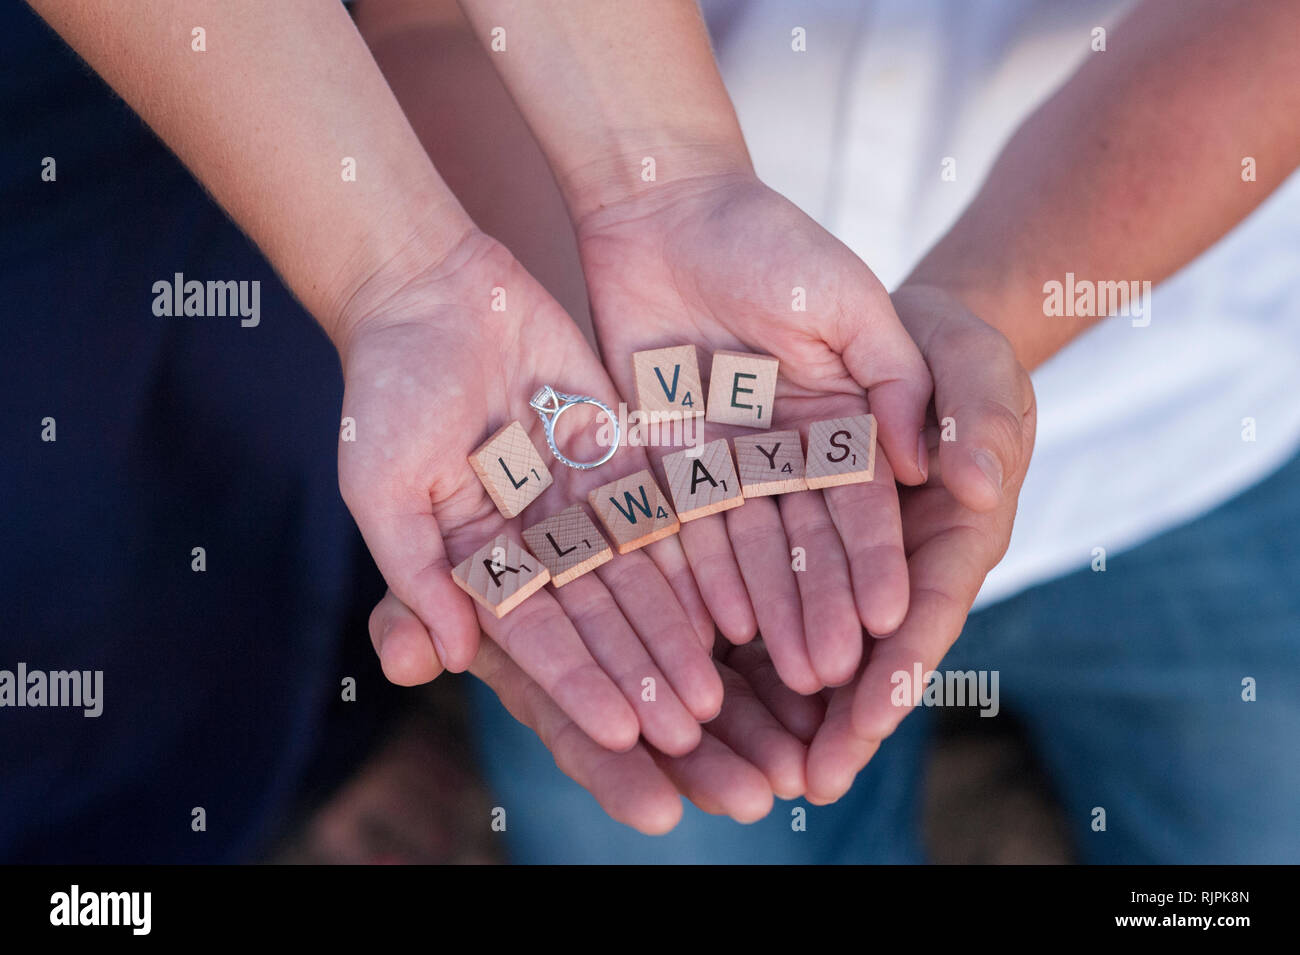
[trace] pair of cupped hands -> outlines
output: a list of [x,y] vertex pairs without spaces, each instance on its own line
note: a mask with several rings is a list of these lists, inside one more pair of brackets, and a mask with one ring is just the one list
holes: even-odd
[[[466,668],[488,684],[514,716],[537,733],[563,771],[592,793],[609,815],[644,832],[665,832],[679,821],[683,795],[705,811],[751,822],[769,813],[775,796],[824,804],[838,799],[910,708],[892,701],[894,671],[936,667],[957,637],[978,589],[1006,546],[1035,431],[1032,387],[1006,339],[938,285],[904,285],[891,297],[861,260],[792,204],[751,176],[727,174],[669,182],[583,216],[575,225],[601,359],[563,308],[494,239],[470,229],[444,257],[375,275],[351,299],[337,338],[345,375],[344,416],[355,420],[355,440],[339,442],[340,489],[390,590],[370,618],[370,636],[387,678],[408,686]],[[518,418],[547,458],[540,421],[527,402],[541,385],[635,408],[632,354],[640,349],[694,343],[706,378],[712,352],[725,349],[768,354],[780,360],[772,428],[806,431],[810,422],[871,411],[877,418],[880,449],[873,482],[748,500],[744,506],[683,524],[680,533],[613,560],[561,588],[544,588],[498,620],[453,584],[450,569],[499,533],[520,540],[523,527],[584,498],[592,488],[648,466],[675,448],[622,446],[608,465],[584,472],[551,462],[554,484],[517,519],[502,519],[466,458],[498,426]],[[753,431],[705,424],[706,440]],[[794,288],[805,289],[806,311],[793,308]],[[490,307],[497,288],[506,290],[504,312]],[[653,701],[643,697],[646,677],[654,679]]]

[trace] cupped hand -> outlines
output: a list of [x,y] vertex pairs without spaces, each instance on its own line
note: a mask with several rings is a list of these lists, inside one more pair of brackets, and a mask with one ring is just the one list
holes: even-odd
[[[480,627],[526,677],[597,744],[617,752],[633,747],[641,733],[664,753],[685,754],[700,742],[699,721],[712,718],[722,705],[722,681],[707,652],[713,632],[678,544],[670,539],[613,560],[565,586],[538,591],[500,620],[477,605],[450,578],[453,566],[503,532],[520,542],[522,528],[583,499],[592,487],[647,466],[640,450],[622,447],[610,463],[587,473],[553,462],[529,399],[543,383],[617,405],[616,389],[574,323],[502,246],[480,233],[470,232],[445,258],[404,275],[378,277],[354,296],[336,338],[343,364],[345,428],[338,447],[341,491],[390,590],[417,616],[422,628],[372,628],[375,647],[388,679],[407,685],[431,680],[443,666],[464,671],[475,658]],[[499,426],[518,419],[550,465],[554,483],[518,517],[508,521],[499,513],[466,459]],[[653,706],[641,702],[642,680],[653,677],[659,689]]]
[[[920,353],[899,324],[885,290],[860,259],[794,206],[751,176],[737,173],[664,183],[585,215],[576,225],[598,340],[607,366],[623,394],[634,394],[632,356],[638,350],[682,344],[697,345],[706,383],[711,353],[722,349],[772,354],[781,363],[771,427],[806,432],[810,422],[871,411],[877,418],[880,448],[873,482],[748,500],[744,506],[684,524],[680,537],[705,602],[723,635],[739,644],[761,632],[784,683],[804,694],[852,680],[863,657],[863,629],[880,636],[897,630],[907,612],[909,592],[895,480],[917,485],[927,476],[921,435],[932,383]],[[705,423],[704,440],[758,431]],[[792,569],[793,547],[805,549],[806,570]]]
[[[788,800],[804,794],[807,744],[823,720],[824,708],[820,698],[799,696],[779,682],[759,641],[741,648],[720,644],[716,671],[726,686],[725,704],[717,717],[706,725],[699,745],[685,755],[667,755],[646,740],[623,752],[612,753],[575,728],[574,720],[513,660],[491,639],[482,641],[470,671],[490,687],[514,717],[535,732],[554,757],[558,768],[593,795],[609,816],[648,835],[669,832],[681,818],[683,795],[708,814],[725,815],[745,824],[763,818],[772,808],[774,795]],[[430,635],[421,620],[390,591],[374,610],[370,622],[372,637],[385,632],[391,640],[427,641]]]
[[809,747],[808,798],[820,804],[842,796],[885,738],[896,728],[917,701],[895,704],[893,673],[934,670],[958,637],[984,579],[1008,547],[1018,498],[1032,454],[1036,425],[1036,409],[1031,381],[1004,336],[963,307],[957,297],[937,288],[904,285],[892,298],[899,317],[920,346],[933,375],[935,394],[926,429],[931,462],[926,485],[900,489],[903,530],[911,592],[908,613],[896,633],[871,645],[863,670],[855,682],[830,693],[825,720]]

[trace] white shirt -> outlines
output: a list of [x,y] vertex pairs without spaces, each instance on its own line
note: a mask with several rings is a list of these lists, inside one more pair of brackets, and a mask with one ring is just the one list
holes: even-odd
[[[705,0],[721,67],[760,176],[845,241],[891,289],[959,216],[1019,123],[1090,55],[1094,27],[1113,31],[1128,4],[1119,0]],[[1146,328],[1115,316],[1078,338],[1033,375],[1039,406],[1038,436],[1009,551],[985,583],[979,602],[985,605],[1041,581],[1090,565],[1099,546],[1108,559],[1217,505],[1274,471],[1300,448],[1300,176],[1293,175],[1264,205],[1205,254],[1155,290]],[[941,163],[955,158],[957,181],[941,180]],[[792,50],[792,30],[805,30],[806,52]],[[1242,438],[1252,418],[1256,440]]]

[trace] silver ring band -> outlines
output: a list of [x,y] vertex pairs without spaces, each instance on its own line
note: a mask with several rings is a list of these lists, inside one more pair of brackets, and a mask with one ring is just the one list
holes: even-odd
[[[590,470],[608,462],[618,449],[621,435],[619,420],[607,405],[592,397],[558,393],[551,386],[545,385],[531,398],[530,405],[542,420],[548,445],[554,457],[565,465],[578,470]],[[589,462],[576,462],[567,457],[558,449],[554,436],[554,426],[560,415],[569,408],[580,404],[589,404],[597,407],[608,416],[613,426],[613,440],[609,448],[599,459]]]

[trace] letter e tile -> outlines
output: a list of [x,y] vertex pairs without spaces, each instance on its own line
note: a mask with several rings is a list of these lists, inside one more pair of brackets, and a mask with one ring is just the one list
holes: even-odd
[[706,420],[711,423],[735,425],[765,429],[771,427],[779,360],[770,356],[728,351],[718,351],[713,353]]

